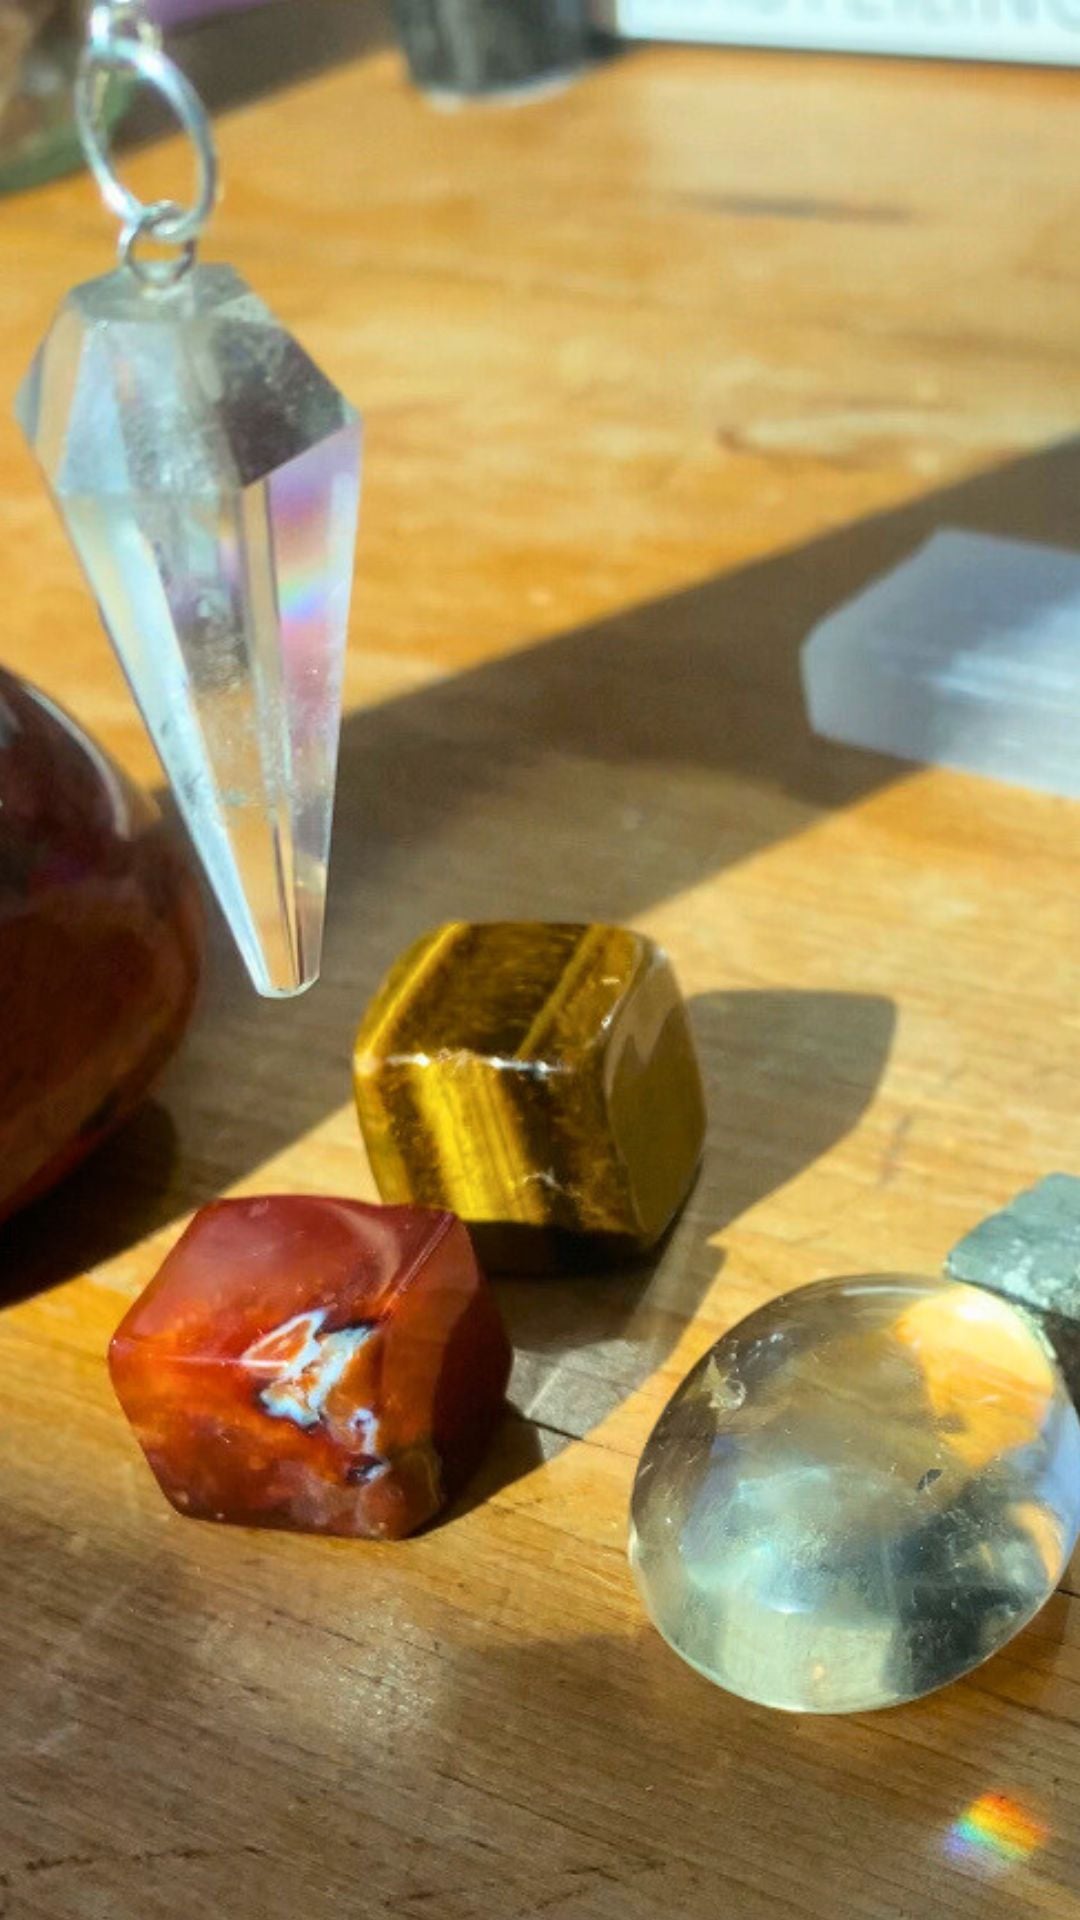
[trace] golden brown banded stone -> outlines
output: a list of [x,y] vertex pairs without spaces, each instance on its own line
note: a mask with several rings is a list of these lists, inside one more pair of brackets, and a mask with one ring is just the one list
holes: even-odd
[[666,955],[643,935],[613,926],[528,923],[449,924],[423,937],[395,963],[363,1016],[355,1045],[354,1082],[360,1123],[382,1199],[448,1208],[470,1222],[485,1258],[517,1265],[528,1241],[543,1237],[548,1253],[570,1258],[582,1237],[618,1254],[644,1253],[660,1239],[688,1193],[701,1153],[705,1120],[701,1079],[683,1001]]

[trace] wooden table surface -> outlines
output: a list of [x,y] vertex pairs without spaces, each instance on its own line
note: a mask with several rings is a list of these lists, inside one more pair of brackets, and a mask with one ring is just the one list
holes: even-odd
[[[367,412],[368,459],[325,981],[296,1006],[257,1005],[219,942],[199,1020],[155,1101],[121,1139],[0,1242],[0,1913],[8,1920],[390,1916],[399,1920],[953,1920],[1080,1916],[1080,1572],[1002,1657],[924,1704],[848,1719],[786,1718],[727,1697],[684,1667],[645,1623],[624,1560],[628,1492],[640,1447],[673,1385],[725,1326],[780,1289],[838,1271],[936,1268],[961,1232],[1047,1170],[1080,1166],[1080,809],[1059,800],[823,746],[808,734],[797,689],[797,647],[815,618],[942,523],[1080,545],[1080,80],[1071,74],[663,49],[629,51],[562,94],[528,106],[436,113],[408,89],[390,48],[221,118],[228,192],[208,253],[235,261]],[[629,1278],[499,1284],[518,1350],[511,1414],[482,1479],[444,1525],[393,1548],[215,1528],[167,1511],[109,1392],[103,1356],[110,1331],[197,1203],[223,1191],[314,1190],[373,1196],[348,1096],[350,1032],[384,965],[404,942],[443,916],[615,917],[665,941],[691,999],[712,1109],[707,1159],[689,1211],[654,1271]],[[108,267],[111,239],[87,183],[73,180],[0,207],[7,269],[0,292],[0,490],[5,660],[60,696],[144,779],[160,776],[6,405],[62,288]],[[169,142],[136,155],[129,175],[148,198],[175,190],[183,155]],[[987,1795],[1012,1804],[1017,1844],[988,1841]]]

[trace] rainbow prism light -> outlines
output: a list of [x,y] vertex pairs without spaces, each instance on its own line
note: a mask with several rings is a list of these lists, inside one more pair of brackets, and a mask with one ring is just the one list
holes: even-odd
[[1047,1838],[1048,1828],[1003,1792],[982,1794],[970,1804],[951,1826],[944,1847],[950,1858],[979,1859],[1001,1865],[1020,1863],[1029,1858]]
[[297,993],[317,978],[320,960],[359,491],[360,425],[352,407],[230,267],[195,265],[167,285],[125,267],[69,292],[19,394],[18,415],[45,474],[214,892],[258,991],[274,997]]

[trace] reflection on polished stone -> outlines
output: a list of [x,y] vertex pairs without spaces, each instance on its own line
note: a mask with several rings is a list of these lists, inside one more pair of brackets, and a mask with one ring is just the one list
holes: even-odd
[[880,1275],[824,1281],[783,1297],[749,1316],[715,1345],[677,1390],[645,1447],[632,1496],[631,1561],[650,1615],[673,1649],[717,1684],[758,1702],[795,1711],[840,1712],[887,1706],[920,1696],[964,1674],[1003,1646],[1046,1602],[1062,1574],[1080,1529],[1080,1422],[1049,1347],[1034,1322],[1007,1301],[968,1285],[920,1276]]

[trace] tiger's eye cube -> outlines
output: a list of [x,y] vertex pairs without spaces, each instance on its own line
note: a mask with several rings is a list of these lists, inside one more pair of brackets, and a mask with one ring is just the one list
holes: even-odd
[[478,1465],[500,1417],[511,1361],[511,1349],[491,1290],[478,1269],[466,1230],[451,1214],[311,1197],[275,1197],[220,1201],[201,1210],[113,1336],[108,1359],[115,1391],[165,1495],[180,1512],[205,1519],[386,1539],[404,1536],[434,1517]]
[[429,934],[398,959],[367,1010],[356,1038],[354,1080],[359,1120],[379,1190],[385,1199],[450,1207],[469,1223],[481,1257],[498,1266],[541,1264],[535,1248],[542,1245],[549,1264],[573,1263],[582,1251],[622,1257],[646,1253],[661,1237],[689,1192],[703,1145],[705,1114],[701,1079],[684,1005],[669,963],[655,943],[633,931],[601,925],[453,923]]

